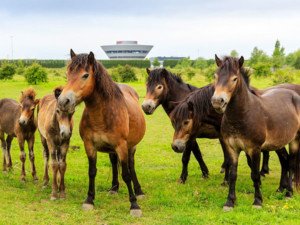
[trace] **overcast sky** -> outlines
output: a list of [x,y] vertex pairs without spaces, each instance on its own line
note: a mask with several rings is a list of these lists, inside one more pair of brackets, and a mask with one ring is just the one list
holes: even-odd
[[98,59],[108,58],[99,46],[113,44],[118,40],[136,40],[141,44],[155,45],[147,57],[166,56],[183,56],[213,58],[214,54],[223,55],[229,54],[233,48],[241,55],[248,58],[255,45],[271,55],[277,38],[285,48],[285,53],[290,53],[300,48],[300,1],[294,0],[254,0],[250,1],[230,0],[184,0],[179,1],[173,0],[164,1],[160,0],[144,1],[140,0],[130,1],[121,1],[111,0],[107,1],[49,0],[1,0],[0,13],[0,58],[11,58],[11,40],[13,40],[13,58],[68,59],[70,47],[77,53],[93,51]]

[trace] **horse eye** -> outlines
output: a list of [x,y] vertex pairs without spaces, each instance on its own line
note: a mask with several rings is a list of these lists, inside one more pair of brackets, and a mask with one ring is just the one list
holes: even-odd
[[189,123],[189,121],[184,121],[184,123],[183,123],[186,127]]
[[158,90],[162,89],[162,85],[161,85],[157,87]]
[[237,78],[236,76],[233,80],[234,83],[237,79]]
[[87,79],[89,76],[88,72],[86,75],[85,73],[82,77],[83,79]]
[[60,112],[60,110],[58,109],[56,111],[58,115]]
[[35,109],[36,108],[32,108],[31,111],[34,111]]

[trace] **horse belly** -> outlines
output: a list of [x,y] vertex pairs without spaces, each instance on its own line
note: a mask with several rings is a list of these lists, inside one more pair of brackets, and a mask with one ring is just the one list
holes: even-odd
[[215,139],[220,137],[220,133],[217,131],[213,125],[206,124],[202,124],[199,130],[198,129],[197,137],[200,138],[204,138]]

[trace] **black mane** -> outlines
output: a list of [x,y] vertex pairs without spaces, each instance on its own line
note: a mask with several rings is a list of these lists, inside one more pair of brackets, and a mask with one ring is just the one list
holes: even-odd
[[166,82],[176,81],[176,82],[180,83],[184,83],[182,79],[179,75],[176,75],[165,69],[153,69],[148,76],[147,81],[147,85],[156,84],[162,81],[162,73],[167,72]]

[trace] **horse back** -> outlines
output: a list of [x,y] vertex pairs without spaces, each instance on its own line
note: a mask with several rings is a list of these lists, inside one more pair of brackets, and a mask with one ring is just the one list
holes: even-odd
[[0,130],[1,130],[9,135],[13,135],[16,136],[16,125],[20,116],[21,112],[21,107],[18,102],[12,99],[8,99],[6,98],[0,100]]

